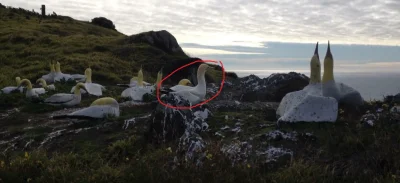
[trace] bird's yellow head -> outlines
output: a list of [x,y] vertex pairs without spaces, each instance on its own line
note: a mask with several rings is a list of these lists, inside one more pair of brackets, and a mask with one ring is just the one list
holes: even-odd
[[60,64],[57,60],[56,65],[56,69],[55,67],[56,71],[57,72],[61,72],[60,65]]
[[22,86],[24,83],[26,85],[28,90],[31,90],[32,89],[32,85],[29,79],[22,79],[20,85],[18,87]]
[[143,76],[142,67],[138,72],[138,86],[144,86],[143,81]]
[[157,74],[157,79],[155,84],[157,85],[161,82],[162,78],[162,70],[160,70]]
[[43,88],[46,88],[47,86],[47,84],[45,80],[41,78],[40,78],[36,80],[36,83],[41,83]]
[[183,79],[179,81],[178,85],[191,86],[192,86],[192,84],[189,79]]
[[334,81],[333,69],[334,65],[333,61],[333,57],[330,48],[330,44],[328,40],[328,45],[326,55],[324,61],[324,68],[323,79],[323,83],[329,82],[330,81]]
[[310,84],[320,83],[321,81],[321,67],[319,58],[318,49],[318,42],[317,42],[314,54],[311,59],[310,66],[310,72],[311,70],[310,77]]
[[108,105],[117,106],[119,106],[118,102],[113,98],[111,97],[104,97],[102,98],[96,99],[96,100],[92,102],[90,106]]
[[86,91],[87,92],[88,92],[86,88],[84,83],[80,82],[75,85],[74,94],[78,95],[82,94],[80,93],[80,89],[82,89]]
[[21,84],[21,78],[20,77],[16,77],[15,80],[17,84],[17,86]]
[[92,81],[91,75],[92,77],[92,72],[90,71],[92,71],[90,67],[86,69],[85,72],[86,79],[86,83],[91,83]]

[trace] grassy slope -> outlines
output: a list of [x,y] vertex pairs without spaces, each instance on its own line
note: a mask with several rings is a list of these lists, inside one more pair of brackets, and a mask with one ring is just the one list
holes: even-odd
[[[63,73],[77,74],[83,74],[85,68],[91,66],[93,70],[93,77],[95,81],[101,80],[101,84],[121,82],[128,82],[132,75],[136,74],[140,65],[154,65],[158,58],[167,54],[160,50],[147,44],[124,44],[122,40],[128,36],[116,31],[93,25],[88,22],[79,21],[63,16],[45,18],[39,24],[39,16],[31,15],[23,10],[0,8],[0,88],[15,85],[14,78],[17,76],[34,80],[49,72],[48,63],[51,61],[59,61],[61,64],[61,69]],[[153,76],[144,71],[146,81],[153,81],[156,76],[156,72]],[[169,58],[179,58],[183,56],[167,55]]]

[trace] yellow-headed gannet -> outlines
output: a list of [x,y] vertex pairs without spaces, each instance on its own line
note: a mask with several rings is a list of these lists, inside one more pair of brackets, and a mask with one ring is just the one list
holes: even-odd
[[145,85],[143,81],[143,74],[141,68],[138,73],[138,76],[137,85],[134,86],[126,89],[121,93],[121,96],[126,98],[130,98],[135,101],[142,101],[143,97],[146,93],[151,94],[156,88],[158,83],[161,82],[162,76],[162,69],[158,72],[157,77],[155,84],[148,86]]
[[56,73],[55,67],[53,63],[49,63],[50,71],[50,73],[42,76],[41,78],[45,80],[48,83],[54,83],[54,80]]
[[20,77],[16,77],[15,80],[17,84],[16,86],[10,86],[4,87],[4,88],[0,90],[1,91],[0,93],[8,94],[18,89],[20,91],[21,94],[23,91],[23,87],[20,87],[18,88],[19,84],[20,86],[21,81]]
[[[335,122],[337,118],[338,110],[338,103],[336,99],[328,96],[324,96],[322,92],[321,79],[321,70],[319,58],[318,53],[318,43],[317,43],[315,51],[310,63],[310,81],[309,85],[302,90],[293,92],[286,94],[279,105],[277,111],[277,115],[280,116],[278,121],[291,122]],[[330,50],[328,49],[325,59],[325,63],[329,62],[330,56]],[[329,77],[325,77],[327,83],[333,81]],[[331,65],[327,64],[327,68]]]
[[37,80],[36,83],[40,83],[42,87],[48,90],[55,90],[55,88],[54,84],[47,85],[46,81],[43,79],[41,78]]
[[114,98],[108,97],[103,97],[105,98],[100,98],[96,100],[88,107],[71,113],[66,116],[68,116],[72,117],[73,116],[83,117],[100,118],[105,118],[109,116],[112,116],[119,117],[120,113],[119,108],[119,104]]
[[[105,88],[105,87],[99,84],[95,83],[92,82],[92,70],[91,68],[87,68],[85,71],[86,79],[85,83],[85,87],[88,93],[92,95],[99,96],[101,96],[103,91],[107,90]],[[71,90],[71,93],[74,92],[75,88],[74,86]],[[81,90],[81,91],[84,95],[86,92]]]
[[21,87],[24,84],[26,84],[27,88],[26,95],[27,98],[35,97],[39,97],[40,94],[45,94],[46,92],[47,91],[43,88],[33,88],[31,83],[30,80],[26,79],[22,79],[20,85],[17,87]]
[[72,106],[79,104],[81,100],[81,94],[80,89],[86,90],[85,85],[82,83],[77,83],[75,87],[75,89],[74,94],[62,93],[55,94],[44,100],[44,103],[51,105],[55,105]]
[[[207,64],[201,64],[198,68],[197,73],[197,77],[198,83],[197,85],[193,87],[189,86],[180,88],[175,88],[175,90],[170,88],[169,90],[172,91],[169,93],[175,94],[181,96],[185,99],[186,99],[193,105],[194,105],[204,100],[206,93],[206,87],[205,74],[208,68],[212,68]],[[176,86],[172,87],[173,88]]]
[[69,80],[73,80],[73,78],[70,74],[66,74],[62,73],[60,68],[60,64],[57,60],[55,67],[56,70],[54,78],[55,81],[59,81],[63,80],[67,81]]

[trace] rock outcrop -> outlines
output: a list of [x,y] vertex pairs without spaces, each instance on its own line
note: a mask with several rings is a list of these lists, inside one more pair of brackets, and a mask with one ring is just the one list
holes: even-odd
[[288,73],[279,73],[273,74],[266,78],[262,79],[254,75],[247,76],[236,80],[227,81],[225,82],[222,94],[217,99],[230,100],[234,100],[250,102],[259,101],[279,102],[286,94],[295,91],[300,90],[307,86],[309,82],[309,78],[305,75],[299,73],[292,72]]
[[185,55],[185,54],[182,49],[179,45],[176,39],[172,34],[165,30],[160,30],[162,31],[153,31],[145,32],[138,34],[130,36],[125,40],[129,43],[147,43],[160,49],[168,53],[173,54],[180,54]]

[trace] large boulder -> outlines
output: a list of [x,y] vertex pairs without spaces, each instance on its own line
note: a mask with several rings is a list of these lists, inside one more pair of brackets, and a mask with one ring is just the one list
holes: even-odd
[[112,21],[104,17],[95,17],[97,18],[93,18],[91,21],[92,24],[100,26],[106,28],[110,29],[115,30],[115,26]]
[[[160,144],[170,142],[179,141],[180,152],[193,153],[197,148],[201,148],[205,145],[199,133],[208,129],[208,125],[206,121],[210,114],[210,112],[205,105],[190,109],[174,109],[163,105],[158,102],[156,108],[146,123],[148,124],[148,131],[145,136],[149,143]],[[173,106],[190,106],[188,101],[179,96],[168,94],[160,98],[166,104]]]
[[309,84],[309,79],[306,75],[293,72],[288,73],[280,73],[272,74],[268,77],[262,79],[254,75],[250,75],[245,77],[234,80],[229,80],[225,82],[223,91],[217,99],[224,100],[234,100],[250,102],[259,101],[263,101],[280,102],[285,95],[290,92],[297,91],[302,89]]
[[178,54],[185,55],[185,54],[182,49],[179,45],[176,39],[172,34],[165,30],[160,30],[162,31],[151,31],[129,36],[125,41],[130,44],[131,43],[146,43],[156,47],[168,53],[173,54]]

